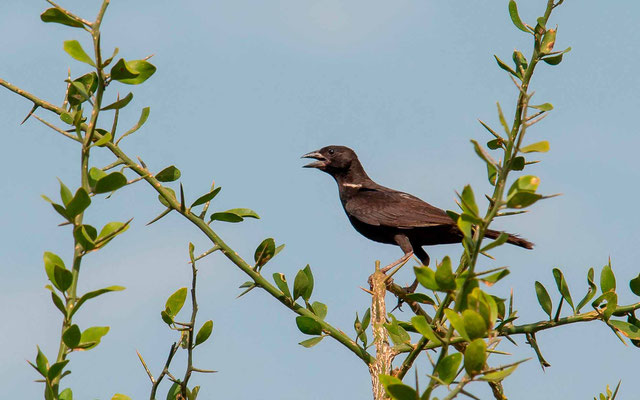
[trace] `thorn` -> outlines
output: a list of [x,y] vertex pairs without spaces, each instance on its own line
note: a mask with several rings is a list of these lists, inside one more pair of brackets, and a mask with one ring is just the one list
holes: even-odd
[[186,209],[185,202],[183,187],[182,183],[180,183],[180,210],[181,212],[185,212]]
[[371,290],[366,289],[362,287],[359,288],[361,289],[367,293],[371,295],[375,295],[374,294]]
[[40,106],[34,103],[33,107],[24,119],[20,124],[21,125],[25,123],[28,119],[36,110],[36,109]]
[[143,168],[147,169],[147,167],[145,163],[143,161],[138,155],[137,158]]
[[146,226],[148,226],[152,224],[160,219],[169,213],[174,209],[170,208],[167,208],[166,210],[162,212],[159,216],[153,219],[153,220],[146,224]]

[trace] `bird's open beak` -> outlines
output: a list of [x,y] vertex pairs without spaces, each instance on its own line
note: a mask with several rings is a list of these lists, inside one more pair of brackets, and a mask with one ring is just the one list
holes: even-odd
[[301,158],[312,158],[317,160],[319,160],[314,162],[307,164],[302,167],[306,168],[316,168],[321,169],[325,167],[327,162],[327,159],[321,154],[317,151],[315,151],[303,155]]

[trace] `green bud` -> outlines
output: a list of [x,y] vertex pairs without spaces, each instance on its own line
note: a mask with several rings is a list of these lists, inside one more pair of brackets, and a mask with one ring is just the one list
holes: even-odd
[[516,66],[516,72],[520,74],[521,74],[527,69],[528,65],[527,59],[524,56],[520,51],[516,50],[515,50],[512,57],[514,62]]

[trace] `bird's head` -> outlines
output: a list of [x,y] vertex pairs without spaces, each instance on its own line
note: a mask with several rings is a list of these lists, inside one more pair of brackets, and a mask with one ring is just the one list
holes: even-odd
[[302,156],[302,158],[310,158],[318,160],[303,166],[306,168],[316,168],[335,176],[335,175],[348,172],[354,163],[359,165],[357,156],[353,150],[344,146],[332,145],[321,148],[322,149],[308,153]]

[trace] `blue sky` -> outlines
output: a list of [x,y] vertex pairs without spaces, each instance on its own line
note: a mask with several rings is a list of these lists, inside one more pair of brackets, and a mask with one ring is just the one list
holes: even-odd
[[[441,208],[455,209],[454,192],[471,182],[477,194],[489,191],[483,168],[468,139],[488,140],[477,119],[497,125],[496,100],[511,115],[516,93],[510,79],[494,64],[493,53],[507,60],[515,47],[530,55],[529,38],[510,24],[506,1],[485,2],[288,0],[262,1],[112,1],[103,25],[103,49],[118,47],[129,60],[151,54],[158,71],[144,86],[132,88],[114,84],[107,99],[134,90],[134,101],[121,116],[121,125],[134,124],[142,107],[151,106],[151,117],[143,129],[123,142],[122,147],[158,170],[173,163],[182,170],[186,194],[193,198],[207,190],[212,180],[223,187],[215,208],[251,207],[263,218],[217,228],[221,236],[248,260],[261,239],[271,236],[288,247],[264,268],[267,273],[282,272],[292,279],[298,269],[310,263],[316,279],[315,299],[329,305],[328,321],[351,334],[354,315],[367,309],[369,299],[358,287],[364,285],[376,259],[389,263],[401,255],[398,248],[366,241],[350,227],[338,200],[335,184],[326,174],[302,169],[299,155],[331,143],[354,147],[370,176],[381,184],[412,193]],[[497,227],[518,233],[537,244],[533,252],[507,246],[496,251],[497,260],[485,266],[511,266],[511,276],[489,291],[505,298],[513,287],[521,324],[545,319],[535,299],[534,282],[539,280],[552,290],[554,266],[563,269],[575,298],[586,292],[586,272],[591,265],[598,272],[610,256],[618,281],[620,303],[637,302],[626,283],[638,274],[639,239],[637,150],[640,142],[636,116],[640,105],[638,63],[640,2],[567,1],[553,13],[552,24],[559,24],[557,48],[574,48],[559,67],[540,66],[532,83],[535,103],[552,102],[556,109],[529,133],[530,141],[549,140],[552,148],[530,172],[541,176],[541,191],[565,195],[537,204],[529,215],[498,221]],[[86,217],[92,225],[135,217],[132,228],[103,251],[84,260],[80,291],[118,284],[128,289],[96,300],[76,315],[80,326],[110,325],[111,331],[96,350],[71,355],[72,375],[65,379],[78,398],[107,399],[117,391],[139,399],[148,396],[149,384],[134,352],[138,348],[154,371],[159,371],[173,337],[158,316],[168,295],[188,282],[187,243],[192,240],[200,252],[208,248],[207,242],[187,223],[174,216],[144,227],[161,209],[152,190],[139,183],[95,204]],[[57,195],[57,176],[70,186],[78,185],[79,152],[74,143],[57,136],[33,119],[19,127],[30,105],[4,89],[0,93],[0,123],[3,133],[0,227],[0,305],[5,322],[0,330],[0,382],[4,392],[31,399],[42,395],[34,372],[23,360],[34,357],[36,343],[55,358],[60,321],[45,289],[42,253],[46,250],[71,258],[71,234],[39,194]],[[292,399],[369,398],[369,374],[356,358],[329,339],[309,350],[297,345],[305,337],[295,328],[294,315],[257,289],[239,300],[237,287],[246,280],[230,262],[216,254],[200,262],[200,321],[214,319],[213,339],[196,352],[197,366],[219,370],[218,374],[193,379],[203,386],[201,397]],[[623,346],[604,324],[590,323],[539,333],[538,342],[552,367],[543,372],[534,360],[522,365],[505,384],[507,394],[517,399],[590,398],[622,378],[621,399],[637,392],[637,348]],[[57,104],[62,98],[67,68],[76,76],[87,71],[62,51],[62,41],[74,38],[89,46],[81,31],[39,22],[46,2],[3,2],[0,15],[0,77]],[[100,2],[67,1],[62,4],[91,20]],[[533,22],[547,2],[526,0],[519,5],[523,19]],[[513,353],[512,361],[535,355],[520,337],[517,348],[505,342],[502,349]],[[432,260],[460,253],[459,245],[428,248]],[[110,154],[97,152],[93,162],[102,166],[111,161]],[[400,284],[411,281],[408,269],[395,278]],[[426,360],[420,360],[419,373],[429,373]]]

